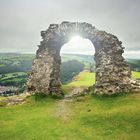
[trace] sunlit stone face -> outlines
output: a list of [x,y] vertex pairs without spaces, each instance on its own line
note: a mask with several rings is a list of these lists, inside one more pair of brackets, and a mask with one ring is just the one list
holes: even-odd
[[68,43],[67,43],[63,45],[61,50],[61,54],[66,53],[83,54],[90,55],[94,55],[95,52],[94,47],[92,43],[89,39],[82,38],[81,36],[77,35],[75,36],[73,36]]

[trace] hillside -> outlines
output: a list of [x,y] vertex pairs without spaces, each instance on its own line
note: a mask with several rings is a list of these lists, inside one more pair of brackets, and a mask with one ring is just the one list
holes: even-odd
[[[34,54],[23,54],[7,53],[1,53],[0,56],[0,74],[3,74],[17,72],[25,72],[30,71],[32,63],[32,61],[35,56]],[[75,60],[79,61],[85,65],[85,67],[89,67],[89,66],[91,62],[93,66],[94,64],[95,66],[94,57],[90,55],[74,54],[61,54],[62,60],[62,62],[70,61],[71,60]],[[126,59],[126,60],[130,67],[133,71],[140,71],[140,60],[138,59]]]
[[[23,87],[26,80],[28,71],[32,70],[31,69],[32,61],[35,56],[34,54],[27,54],[9,53],[1,53],[0,56],[0,86],[13,86],[18,87],[18,91],[22,92],[24,89]],[[80,71],[84,69],[88,70],[90,69],[93,73],[95,70],[95,66],[94,57],[89,55],[75,54],[61,54],[62,60],[61,70],[60,75],[61,82],[64,84],[65,83],[70,82],[73,77],[73,76],[77,75]],[[128,64],[129,64],[131,69],[135,71],[140,71],[140,60],[134,59],[128,59]],[[6,89],[6,95],[10,94],[13,91],[7,91]],[[84,82],[85,85],[91,82],[88,81]],[[75,81],[70,84],[75,85],[76,85]],[[8,90],[12,89],[10,88],[12,87],[8,87]],[[83,83],[78,83],[81,84]]]
[[[71,140],[133,140],[140,140],[140,94],[132,94],[125,94],[120,96],[112,97],[99,97],[95,96],[89,94],[84,97],[78,97],[72,100],[58,100],[49,98],[44,98],[41,96],[35,95],[27,98],[27,102],[25,104],[21,105],[5,107],[0,107],[0,138],[3,140],[17,140],[21,139],[30,140],[34,139],[35,140]],[[75,86],[81,87],[86,86],[90,86],[93,81],[94,83],[94,73],[82,72],[74,78],[72,82],[71,82],[66,85],[67,87],[66,91]],[[140,73],[135,73],[134,71],[133,75],[135,78],[140,76]],[[89,82],[87,82],[87,78]]]
[[[70,90],[76,87],[81,87],[86,88],[92,86],[95,82],[95,73],[90,73],[87,71],[83,71],[81,72],[76,76],[75,76],[71,82],[67,84],[64,84],[62,87],[64,91],[72,91]],[[134,78],[140,78],[140,72],[136,72],[132,71],[132,78],[136,79]]]

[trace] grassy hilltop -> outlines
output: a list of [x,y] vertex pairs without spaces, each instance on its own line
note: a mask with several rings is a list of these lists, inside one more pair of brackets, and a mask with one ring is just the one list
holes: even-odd
[[[84,98],[77,98],[71,102],[65,102],[62,100],[56,100],[48,98],[42,98],[39,96],[32,96],[28,98],[26,103],[22,105],[13,106],[5,107],[0,108],[0,139],[3,140],[39,140],[101,140],[140,140],[140,94],[132,94],[125,94],[121,96],[111,97],[98,97],[89,95]],[[94,73],[82,72],[72,80],[73,81],[64,86],[66,90],[74,86],[87,86],[91,85],[94,80]],[[133,72],[133,76],[136,78],[140,77],[140,73]]]
[[[67,101],[64,99],[59,100],[50,98],[43,98],[40,96],[34,95],[27,98],[25,104],[21,105],[10,106],[0,107],[0,140],[66,140],[133,140],[140,140],[140,94],[132,93],[134,94],[125,94],[120,96],[112,97],[99,97],[91,95],[90,94],[84,97],[76,98],[72,101],[71,100]],[[27,71],[30,70],[32,60],[34,57],[34,55],[17,54],[2,54],[0,57],[0,84],[11,84],[15,86],[22,86],[26,79],[27,75]],[[90,73],[87,71],[82,71],[77,75],[68,83],[63,84],[62,87],[66,94],[77,88],[87,88],[95,83],[95,73]],[[87,68],[91,61],[91,57],[87,56],[79,55],[62,55],[62,61],[65,62],[75,59],[81,62]],[[138,60],[129,60],[129,63],[132,67],[132,69],[139,71],[140,64]],[[132,71],[132,78],[140,78],[140,72]],[[0,97],[0,106],[4,99],[6,97]]]

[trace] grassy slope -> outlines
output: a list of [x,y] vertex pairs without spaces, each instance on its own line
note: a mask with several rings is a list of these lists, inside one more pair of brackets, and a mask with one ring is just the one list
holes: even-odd
[[91,73],[84,71],[85,72],[80,72],[79,75],[75,76],[75,77],[72,82],[69,83],[62,86],[62,88],[66,93],[66,91],[69,92],[75,87],[80,87],[78,86],[83,87],[88,87],[94,84],[92,83],[95,83],[95,73]]
[[[68,113],[63,112],[57,116],[57,111],[59,107],[58,104],[58,100],[37,98],[34,96],[28,98],[28,102],[26,104],[22,105],[7,107],[0,108],[0,139],[3,140],[38,140],[99,140],[140,140],[140,94],[127,94],[129,95],[124,95],[116,97],[92,97],[91,95],[87,96],[84,100],[77,102],[68,103],[64,104],[64,108],[66,108]],[[81,73],[81,78],[79,75],[79,80],[81,79],[86,81],[89,73]],[[78,81],[77,80],[75,84],[78,85]],[[86,79],[83,77],[85,75]],[[140,75],[135,75],[136,76],[140,76]]]
[[[64,91],[68,91],[72,89],[71,88],[77,87],[81,86],[79,87],[87,87],[92,86],[95,82],[95,73],[90,73],[86,71],[82,72],[80,72],[78,76],[75,77],[73,81],[67,84],[62,86],[62,88]],[[135,78],[140,78],[140,72],[134,72],[133,70],[132,75],[132,77]]]
[[4,74],[4,77],[1,77],[0,80],[0,84],[5,84],[11,86],[22,86],[26,80],[27,73],[25,72],[16,72],[12,73]]
[[[5,80],[10,79],[14,78],[13,79],[19,76],[24,76],[28,75],[24,72],[17,72],[13,73],[3,74],[6,75],[2,78],[0,78],[0,80]],[[14,74],[15,74],[15,75],[14,76]]]
[[57,102],[50,99],[44,99],[41,101],[35,101],[34,97],[29,98],[27,104],[20,106],[15,106],[3,108],[0,109],[0,138],[3,140],[33,140],[31,139],[38,140],[66,140],[64,139],[73,140],[94,140],[92,139],[99,140],[118,140],[122,139],[127,140],[140,140],[140,94],[132,95],[126,95],[118,97],[102,98],[92,97],[88,96],[84,101],[71,103],[64,105],[69,108],[69,113],[66,119],[63,119],[64,112],[60,117],[56,115],[56,111],[58,108]]
[[95,83],[95,73],[91,73],[84,71],[86,72],[80,72],[80,74],[74,78],[74,80],[70,83],[67,85],[72,86],[83,86],[87,87],[93,85],[91,84]]
[[140,78],[140,72],[135,72],[133,71],[132,73],[132,77],[135,78]]

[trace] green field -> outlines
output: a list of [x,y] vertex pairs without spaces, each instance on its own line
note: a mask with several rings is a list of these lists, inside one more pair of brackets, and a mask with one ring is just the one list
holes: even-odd
[[68,84],[70,86],[76,86],[76,87],[80,86],[87,87],[93,85],[94,82],[95,84],[95,73],[84,72],[80,72],[79,75],[76,76],[73,81]]
[[34,96],[28,98],[28,102],[26,104],[22,105],[3,108],[0,109],[0,139],[3,140],[37,140],[94,140],[92,139],[99,140],[140,140],[140,94],[128,95],[124,95],[119,97],[101,98],[96,97],[88,96],[83,100],[78,102],[67,103],[63,105],[66,111],[63,111],[58,105],[58,101],[51,99],[40,99],[36,100]]
[[140,72],[136,72],[132,71],[132,78],[140,78]]
[[[140,140],[140,94],[125,94],[120,96],[112,97],[100,97],[89,95],[84,98],[76,99],[72,102],[63,102],[63,100],[54,99],[48,98],[42,98],[36,95],[27,98],[27,102],[23,105],[19,105],[0,108],[0,139],[3,140],[65,140]],[[78,86],[87,86],[91,85],[96,80],[94,79],[95,73],[82,72],[70,83],[66,85],[69,87]],[[136,78],[140,78],[140,73],[133,72],[133,76]]]
[[[86,87],[85,88],[92,86],[95,82],[95,73],[90,73],[86,71],[82,72],[80,72],[79,75],[75,76],[75,78],[69,83],[62,86],[62,89],[65,91],[69,91],[75,87],[80,87],[78,86],[82,87]],[[132,71],[132,78],[136,79],[134,78],[140,78],[140,72],[136,72]]]
[[22,87],[24,84],[26,80],[27,74],[26,72],[15,72],[13,73],[3,74],[0,78],[0,85],[5,86],[11,86]]
[[[28,98],[26,103],[22,105],[10,106],[4,107],[0,107],[0,140],[66,140],[133,140],[140,140],[140,94],[132,93],[134,94],[125,94],[121,96],[113,97],[98,97],[91,95],[89,95],[84,98],[80,99],[76,99],[72,102],[68,103],[69,102],[64,103],[63,100],[54,99],[48,98],[42,98],[38,96],[32,96]],[[15,86],[22,86],[26,79],[27,73],[31,66],[31,62],[34,56],[35,55],[23,54],[0,54],[0,68],[1,72],[0,83],[11,84]],[[78,73],[80,75],[75,76],[71,82],[66,84],[61,87],[67,94],[73,89],[79,87],[86,88],[93,85],[95,82],[95,73],[90,73],[86,71]],[[88,68],[90,60],[89,56],[75,55],[62,55],[62,61],[64,62],[75,59],[85,64]],[[140,61],[131,60],[132,65],[136,70]],[[140,78],[140,72],[132,72],[132,78]],[[6,98],[4,97],[0,97],[0,103]]]

